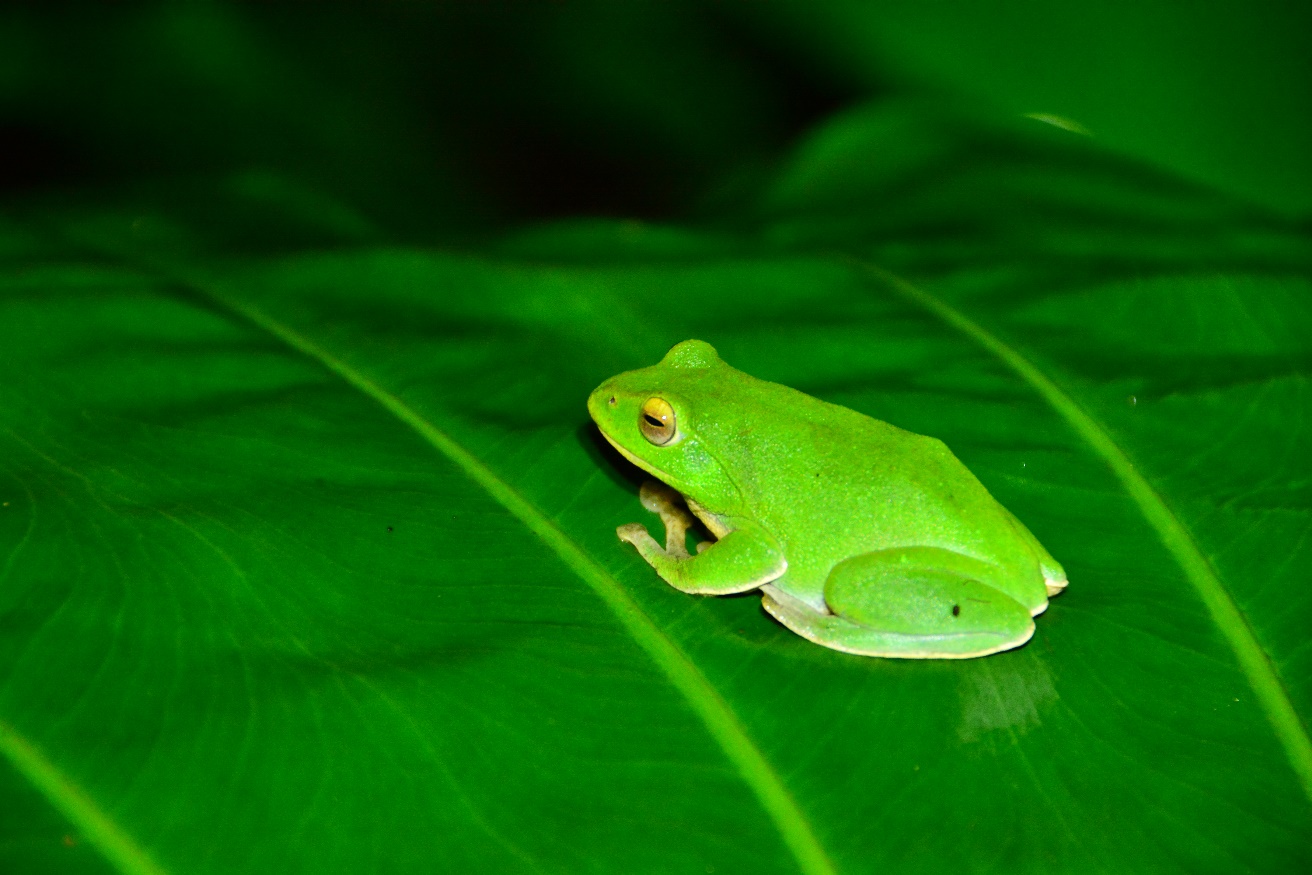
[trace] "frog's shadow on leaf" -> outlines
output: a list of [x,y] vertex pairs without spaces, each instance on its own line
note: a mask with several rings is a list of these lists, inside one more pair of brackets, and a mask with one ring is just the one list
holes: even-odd
[[626,459],[612,446],[607,442],[595,425],[590,420],[580,424],[576,431],[578,442],[585,452],[612,481],[636,496],[642,483],[652,478]]

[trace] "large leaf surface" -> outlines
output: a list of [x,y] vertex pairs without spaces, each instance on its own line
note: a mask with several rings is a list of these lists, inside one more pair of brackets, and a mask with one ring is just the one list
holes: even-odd
[[[1312,252],[1303,229],[1112,162],[1060,140],[974,132],[906,109],[842,118],[803,147],[756,204],[710,229],[599,222],[550,226],[463,252],[386,246],[325,211],[270,208],[241,185],[169,208],[167,198],[25,215],[0,229],[5,268],[0,309],[0,747],[14,767],[0,778],[0,867],[6,871],[241,872],[791,872],[1292,871],[1312,865],[1311,647],[1309,359],[1312,354]],[[673,591],[613,535],[615,525],[643,518],[633,471],[598,445],[581,402],[610,373],[648,364],[684,337],[709,339],[732,365],[944,440],[1065,565],[1072,581],[1022,650],[961,663],[861,659],[815,647],[769,620],[756,597],[694,598]]]

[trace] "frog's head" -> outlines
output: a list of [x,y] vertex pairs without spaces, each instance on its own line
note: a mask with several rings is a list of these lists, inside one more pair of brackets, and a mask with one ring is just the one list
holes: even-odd
[[731,513],[741,506],[742,498],[716,447],[715,403],[724,378],[738,373],[721,361],[713,347],[700,340],[688,340],[674,346],[658,365],[619,374],[600,385],[588,398],[588,411],[605,438],[630,461],[673,488],[715,512]]

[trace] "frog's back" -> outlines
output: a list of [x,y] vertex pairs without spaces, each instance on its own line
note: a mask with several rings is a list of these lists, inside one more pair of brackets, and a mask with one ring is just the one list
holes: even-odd
[[852,556],[896,547],[933,546],[972,556],[998,567],[1006,590],[1026,603],[1044,594],[1042,564],[1047,554],[1036,555],[1037,541],[1020,533],[1014,519],[940,440],[909,432],[852,410],[801,396],[827,409],[799,406],[789,432],[804,446],[781,456],[777,482],[784,485],[776,494],[766,489],[759,517],[783,542],[789,561],[788,583],[802,591],[820,592],[832,566]]

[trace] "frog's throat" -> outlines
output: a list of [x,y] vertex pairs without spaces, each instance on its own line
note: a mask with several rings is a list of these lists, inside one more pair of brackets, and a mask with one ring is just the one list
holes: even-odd
[[718,540],[732,530],[723,515],[710,511],[694,498],[679,484],[671,482],[667,474],[655,468],[649,463],[629,451],[603,432],[601,432],[603,437],[626,459],[678,493],[690,510]]
[[603,432],[601,432],[602,436],[626,459],[658,480],[676,490],[687,502],[687,493],[676,484],[670,482],[667,474],[656,469],[647,462],[629,451]]

